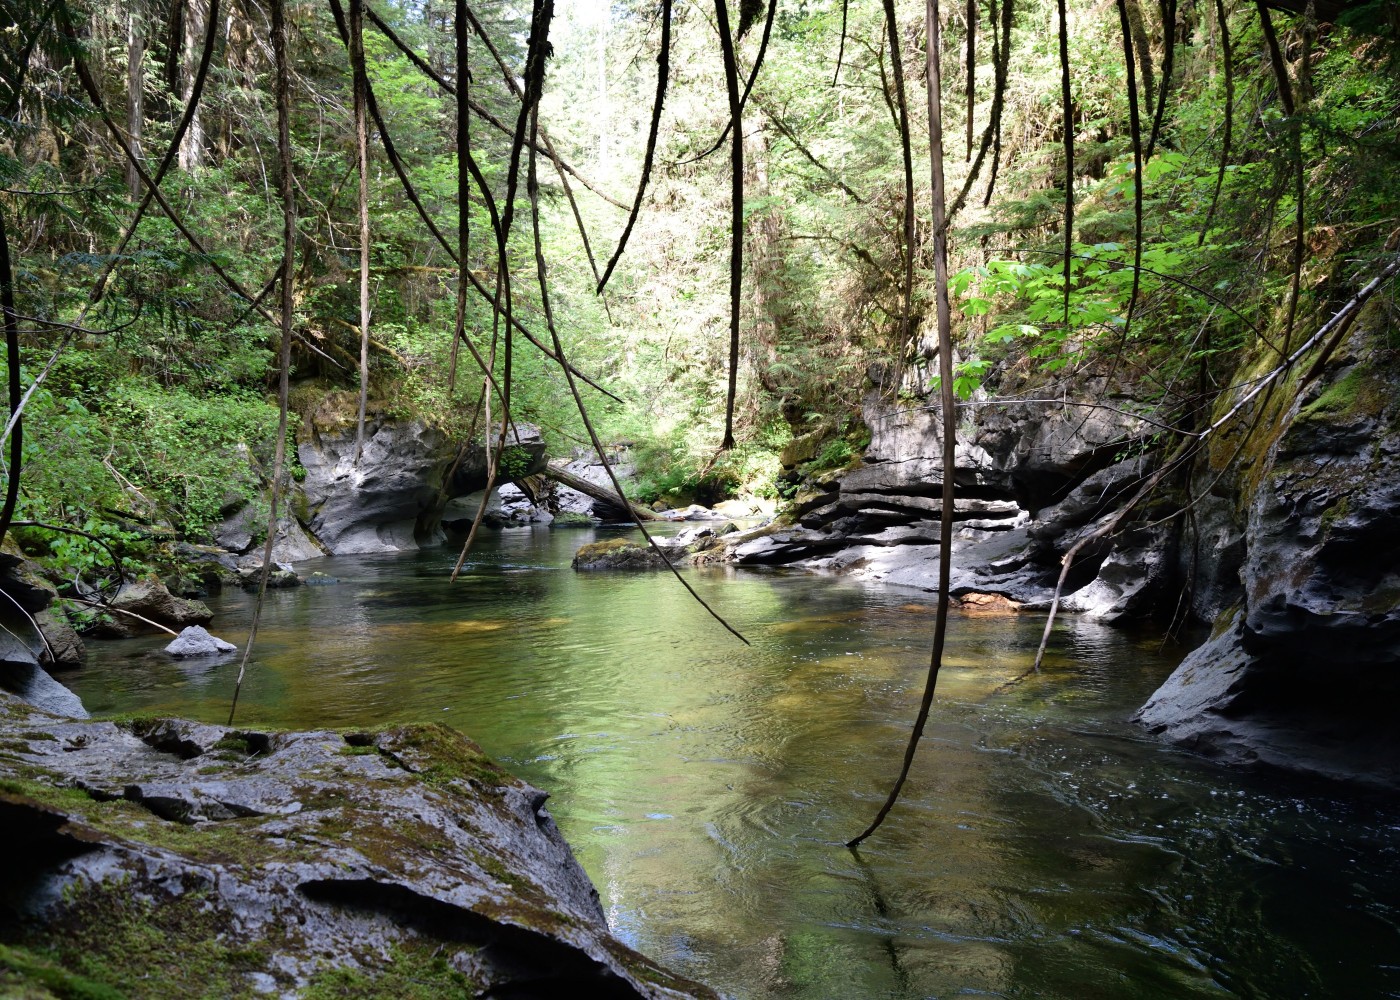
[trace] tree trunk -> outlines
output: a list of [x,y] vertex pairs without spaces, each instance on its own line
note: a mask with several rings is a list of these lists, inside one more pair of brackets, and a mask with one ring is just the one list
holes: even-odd
[[[750,287],[754,322],[752,347],[756,372],[763,389],[774,396],[782,395],[782,387],[774,376],[770,366],[778,360],[778,345],[786,319],[786,297],[783,285],[783,261],[780,241],[783,229],[782,209],[774,202],[751,218],[748,225],[750,246]],[[746,140],[749,146],[746,164],[749,168],[748,187],[759,199],[767,199],[770,193],[767,164],[769,148],[766,132],[758,128]]]
[[639,520],[661,520],[658,515],[645,507],[635,504],[631,504],[622,498],[613,490],[573,475],[562,468],[551,465],[541,475],[554,480],[559,483],[601,502],[612,505],[622,510],[630,508]]
[[358,212],[360,245],[359,262],[359,300],[360,322],[359,391],[354,462],[358,466],[363,448],[368,389],[368,354],[370,331],[369,278],[369,245],[370,233],[368,203],[367,81],[363,40],[363,0],[350,0],[351,60],[352,64],[358,183]]
[[[183,45],[180,66],[180,91],[182,103],[187,104],[193,96],[195,78],[198,71],[205,30],[206,11],[199,0],[188,0],[183,17]],[[182,171],[190,172],[204,163],[204,132],[201,109],[196,109],[180,147],[179,156],[179,165]]]
[[[144,28],[134,4],[128,14],[127,79],[127,130],[133,152],[140,158],[144,119],[143,87],[144,75],[145,37]],[[127,166],[127,181],[129,196],[133,202],[142,196],[142,184],[134,163]]]

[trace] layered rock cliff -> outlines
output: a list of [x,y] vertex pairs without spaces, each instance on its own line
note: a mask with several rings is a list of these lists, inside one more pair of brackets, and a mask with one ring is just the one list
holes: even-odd
[[[1380,307],[1367,310],[1325,365],[1309,355],[1251,401],[1244,396],[1279,362],[1262,354],[1244,363],[1234,388],[1217,399],[1212,422],[1246,401],[1234,419],[1206,438],[1197,458],[1122,515],[1164,456],[1151,439],[1161,428],[1098,385],[1081,385],[1072,396],[1001,404],[978,400],[963,406],[954,476],[956,503],[952,593],[1000,595],[1033,610],[1048,607],[1065,554],[1087,537],[1072,564],[1059,609],[1104,620],[1157,618],[1166,626],[1195,622],[1213,631],[1135,717],[1153,732],[1231,761],[1253,762],[1400,786],[1400,738],[1388,721],[1389,706],[1400,689],[1400,518],[1400,365],[1392,322]],[[808,478],[782,525],[735,536],[730,558],[741,564],[802,566],[930,589],[937,587],[938,511],[943,478],[941,428],[933,407],[871,394],[864,405],[871,445],[855,467]]]

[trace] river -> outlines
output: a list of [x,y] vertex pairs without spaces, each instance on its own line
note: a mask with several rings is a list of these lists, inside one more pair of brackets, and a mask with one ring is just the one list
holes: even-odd
[[[568,560],[591,530],[522,529],[484,535],[457,584],[446,583],[454,552],[336,558],[301,566],[336,576],[339,584],[270,592],[238,714],[240,725],[314,729],[436,719],[464,731],[521,777],[551,792],[550,809],[597,888],[618,937],[672,968],[737,998],[895,998],[977,996],[1041,998],[1400,997],[1400,802],[1347,789],[1225,769],[1154,740],[1125,721],[1184,653],[1157,638],[1064,617],[1041,673],[1006,686],[1029,666],[1044,618],[955,615],[937,703],[903,800],[884,827],[855,854],[841,846],[870,820],[893,779],[922,686],[933,619],[931,595],[796,573],[689,571],[695,588],[753,642],[745,647],[708,618],[676,582],[662,575],[574,574]],[[237,664],[172,663],[153,639],[92,643],[89,666],[65,678],[94,713],[165,713],[224,722]],[[212,600],[215,634],[244,643],[253,598],[229,592]]]

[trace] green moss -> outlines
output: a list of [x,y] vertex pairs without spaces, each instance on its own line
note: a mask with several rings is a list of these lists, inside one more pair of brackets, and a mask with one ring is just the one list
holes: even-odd
[[516,779],[482,752],[478,746],[457,731],[441,724],[433,723],[400,726],[385,730],[379,735],[378,746],[410,766],[427,783],[437,785],[458,781],[473,782],[484,788],[493,788],[513,783]]
[[619,537],[586,544],[578,549],[575,555],[576,562],[589,562],[605,555],[630,548],[641,548],[637,544],[626,538]]
[[41,960],[61,968],[70,982],[85,984],[91,992],[56,995],[99,998],[144,997],[234,998],[255,996],[243,973],[264,969],[268,953],[261,947],[230,944],[225,935],[226,920],[207,901],[199,886],[180,886],[172,897],[156,902],[136,894],[125,881],[97,885],[73,883],[55,920],[22,944]]
[[124,994],[113,987],[70,972],[34,954],[26,949],[0,944],[0,994],[6,997],[41,998],[53,997],[62,1000],[124,1000]]
[[597,522],[587,515],[574,512],[564,512],[557,515],[551,523],[551,527],[576,527],[591,526]]
[[17,796],[68,814],[77,824],[123,839],[175,851],[196,862],[226,864],[254,865],[287,855],[287,845],[270,845],[257,835],[264,818],[248,817],[189,825],[170,821],[156,816],[140,804],[121,799],[100,802],[82,789],[55,785],[36,779],[42,772],[34,772],[36,777],[14,777],[0,780],[0,794]]
[[1299,412],[1299,420],[1331,420],[1359,415],[1376,416],[1383,411],[1388,400],[1386,385],[1358,365],[1349,370],[1345,375],[1326,388],[1319,397]]
[[469,997],[477,995],[482,985],[453,967],[437,948],[414,942],[408,942],[393,948],[383,965],[369,970],[345,968],[328,969],[317,974],[300,995],[304,1000],[380,1000],[391,997],[401,1000],[437,1000],[444,997]]

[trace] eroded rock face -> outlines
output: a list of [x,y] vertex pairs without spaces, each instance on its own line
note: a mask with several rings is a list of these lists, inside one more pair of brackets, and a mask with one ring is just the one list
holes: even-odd
[[0,938],[12,947],[35,950],[133,996],[297,994],[313,985],[360,995],[393,996],[407,982],[434,987],[444,996],[712,997],[708,990],[673,976],[611,938],[595,892],[544,807],[546,795],[503,772],[464,737],[440,726],[411,726],[364,733],[258,733],[170,720],[123,728],[107,722],[64,722],[0,698],[0,722],[8,752],[0,761],[0,816],[30,864],[5,866],[0,907]]
[[[954,476],[955,494],[953,595],[990,594],[1029,608],[1049,607],[1063,556],[1076,541],[1110,519],[1147,472],[1139,461],[1120,458],[1144,432],[1144,422],[1118,410],[1047,402],[974,407],[958,432]],[[817,480],[786,511],[797,523],[739,538],[731,558],[742,565],[794,565],[930,590],[937,587],[944,437],[936,407],[895,406],[874,393],[866,401],[864,417],[873,437],[861,465]],[[1153,612],[1177,573],[1175,538],[1171,531],[1128,533],[1082,549],[1067,585],[1071,609],[1108,620]]]
[[[355,462],[355,424],[335,414],[318,413],[308,421],[298,446],[298,456],[307,474],[301,486],[305,496],[305,526],[330,555],[410,550],[441,539],[440,520],[447,501],[485,487],[485,452],[479,444],[464,446],[423,422],[397,420],[378,413],[367,419],[364,446],[359,462]],[[517,474],[524,475],[537,471],[544,458],[544,442],[536,427],[519,423],[508,435],[507,447],[517,459]]]
[[[549,509],[555,515],[595,518],[605,522],[629,520],[631,515],[620,506],[596,499],[562,484],[555,484],[548,500]],[[613,490],[612,482],[607,469],[591,451],[580,455],[576,451],[577,458],[563,467],[564,471],[600,487]],[[636,468],[631,459],[630,450],[622,444],[607,456],[613,472],[626,488],[628,482],[635,477]]]
[[[1199,606],[1216,613],[1216,637],[1189,656],[1137,717],[1156,732],[1225,756],[1400,786],[1400,737],[1391,710],[1400,688],[1400,517],[1400,401],[1393,389],[1400,377],[1385,339],[1385,321],[1374,311],[1362,321],[1320,379],[1301,393],[1281,390],[1262,403],[1263,413],[1247,413],[1239,429],[1214,442],[1197,478],[1215,483],[1213,501],[1198,516],[1194,557],[1208,568]],[[1223,566],[1239,566],[1236,586],[1222,584]],[[1256,423],[1254,433],[1244,440],[1241,428]],[[1216,564],[1211,547],[1222,553]]]

